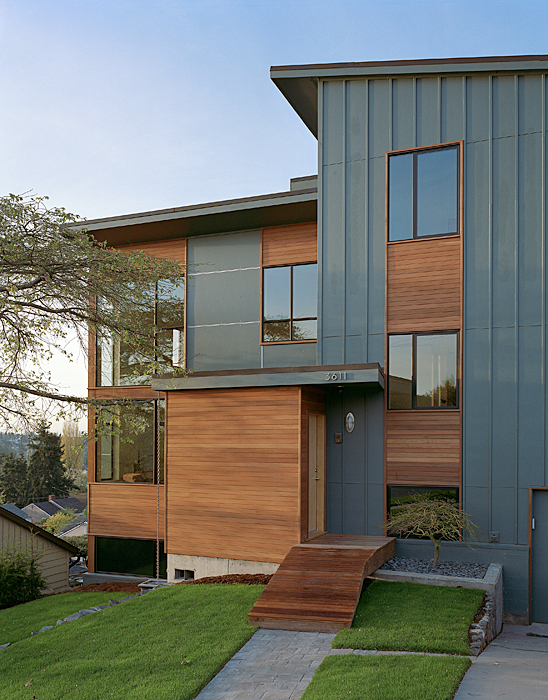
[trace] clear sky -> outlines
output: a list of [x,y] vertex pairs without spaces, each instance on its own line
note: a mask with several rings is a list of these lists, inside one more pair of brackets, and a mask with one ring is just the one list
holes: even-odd
[[[287,190],[290,178],[317,173],[316,141],[268,77],[270,65],[448,57],[548,53],[548,2],[544,0],[204,0],[0,0],[0,192],[48,194],[52,203],[89,219]],[[63,371],[63,385],[84,391],[84,371],[81,367]]]

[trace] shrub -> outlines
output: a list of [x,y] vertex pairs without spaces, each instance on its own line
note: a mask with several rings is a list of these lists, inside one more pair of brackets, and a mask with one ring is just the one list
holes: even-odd
[[25,548],[12,544],[8,544],[0,552],[0,609],[35,600],[41,596],[41,589],[47,588],[47,582],[42,575],[39,562],[41,554],[35,554],[31,548]]
[[43,520],[41,524],[42,527],[49,532],[55,535],[59,535],[65,527],[71,523],[76,516],[76,511],[72,509],[63,509],[48,518]]
[[469,537],[477,539],[478,528],[462,509],[458,503],[449,498],[432,498],[427,494],[417,494],[411,498],[406,498],[404,504],[396,501],[387,520],[386,526],[389,534],[396,534],[401,537],[426,537],[431,540],[435,548],[432,568],[436,567],[438,562],[441,540],[459,541],[462,529],[466,530]]

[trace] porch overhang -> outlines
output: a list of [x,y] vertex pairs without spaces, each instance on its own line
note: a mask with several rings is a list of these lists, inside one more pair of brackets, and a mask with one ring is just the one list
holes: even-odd
[[384,389],[384,375],[379,363],[292,367],[246,370],[206,371],[193,372],[186,377],[174,376],[152,377],[152,391],[192,390],[230,388],[308,385],[327,386],[332,385],[341,386],[349,384],[359,384],[369,388]]

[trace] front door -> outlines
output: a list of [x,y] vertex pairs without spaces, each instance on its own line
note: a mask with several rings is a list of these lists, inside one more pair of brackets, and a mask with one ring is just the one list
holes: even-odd
[[548,623],[548,489],[532,489],[531,537],[531,622]]
[[325,519],[326,485],[325,481],[326,467],[326,415],[319,413],[308,413],[308,534],[309,538],[323,534],[325,530]]

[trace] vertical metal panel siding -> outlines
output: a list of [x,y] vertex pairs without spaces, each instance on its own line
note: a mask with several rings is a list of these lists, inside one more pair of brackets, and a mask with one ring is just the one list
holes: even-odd
[[[324,166],[321,199],[324,290],[323,345],[331,361],[357,361],[364,347],[363,361],[382,361],[381,342],[384,329],[384,157],[386,150],[464,139],[464,422],[463,502],[485,531],[498,531],[503,542],[525,544],[527,532],[526,487],[548,485],[546,368],[547,325],[546,172],[546,116],[547,110],[546,75],[478,75],[418,79],[408,78],[323,82],[322,98],[321,162]],[[337,497],[342,504],[344,491],[342,482]]]

